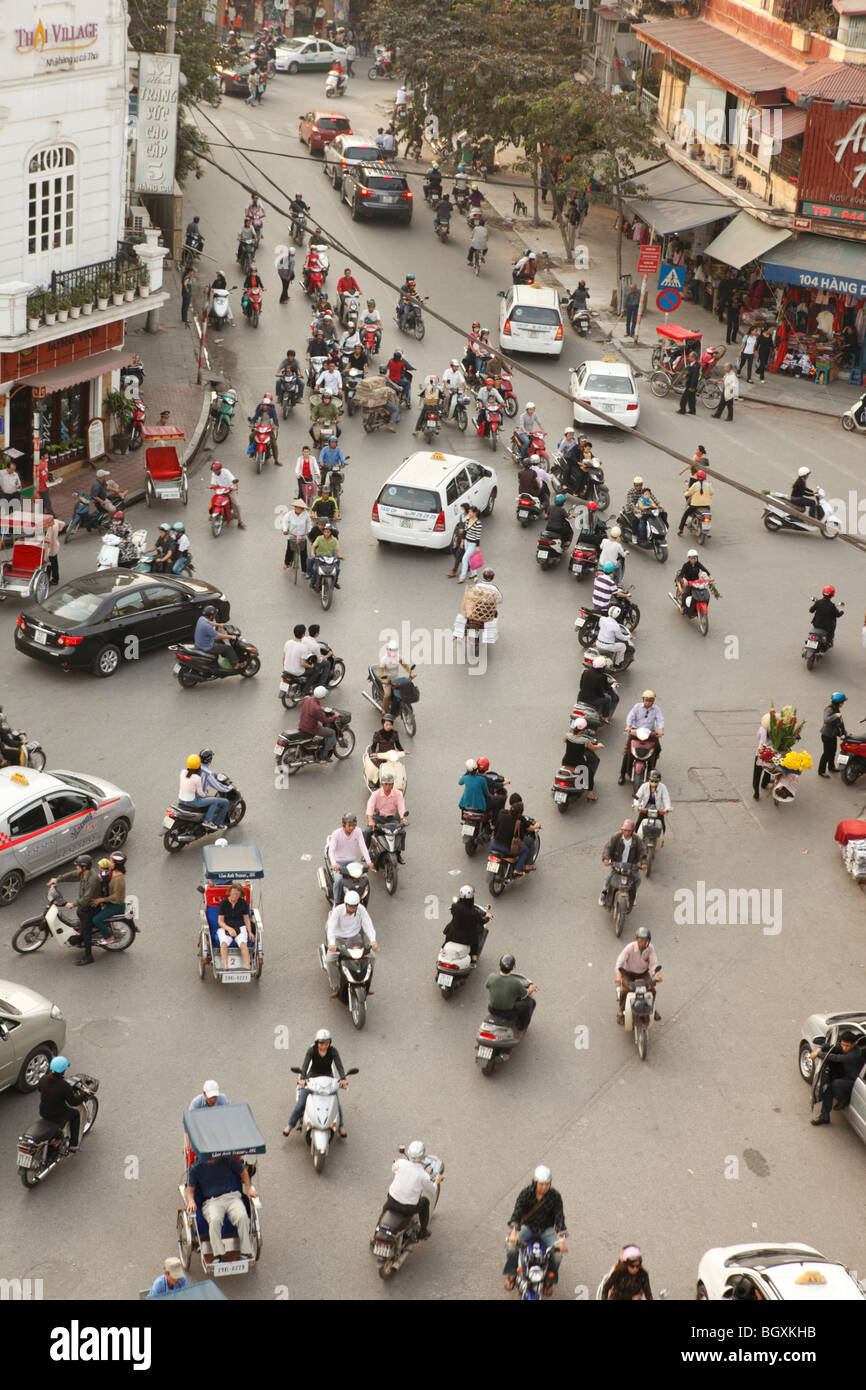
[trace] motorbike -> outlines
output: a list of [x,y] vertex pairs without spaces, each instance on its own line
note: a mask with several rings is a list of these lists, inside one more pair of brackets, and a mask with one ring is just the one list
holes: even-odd
[[[481,1067],[482,1073],[486,1078],[492,1075],[497,1065],[502,1065],[509,1060],[514,1050],[523,1039],[527,1030],[519,1027],[515,1020],[504,1018],[488,1007],[477,1031],[475,1042],[475,1060]],[[516,973],[511,978],[522,980],[527,987],[531,982]]]
[[478,810],[461,808],[461,833],[464,849],[468,857],[473,857],[479,847],[488,843],[492,835],[493,825],[489,811]]
[[438,952],[434,973],[437,985],[444,999],[451,999],[458,988],[465,984],[479,961],[489,934],[489,929],[486,925],[482,931],[476,962],[472,961],[469,947],[464,944],[449,941],[446,936]]
[[[588,605],[580,609],[574,623],[574,628],[577,633],[579,644],[586,649],[595,645],[598,637],[599,621],[603,613]],[[621,595],[617,594],[612,601],[612,606],[618,607],[620,611],[619,621],[629,632],[634,632],[639,624],[641,616],[639,606],[628,597],[632,591],[628,590]]]
[[703,544],[711,537],[711,508],[707,506],[697,506],[692,513],[686,518],[685,529],[694,535],[699,544]]
[[545,529],[539,536],[536,543],[536,558],[542,569],[547,570],[552,568],[558,564],[566,553],[571,542],[562,535]]
[[841,426],[848,432],[860,431],[866,434],[866,392],[864,392],[853,405],[844,412],[840,418]]
[[478,436],[486,436],[490,444],[491,449],[495,452],[497,448],[497,436],[502,422],[502,408],[497,404],[491,402],[481,407],[483,419],[477,429]]
[[[38,1117],[31,1126],[19,1137],[17,1147],[17,1170],[22,1183],[27,1188],[34,1188],[70,1154],[70,1138],[68,1123],[59,1124]],[[81,1113],[79,1147],[95,1123],[99,1107],[96,1096],[99,1086],[98,1079],[82,1073],[68,1078],[75,1091],[73,1102]]]
[[74,534],[83,527],[87,532],[100,531],[108,527],[113,519],[111,511],[99,509],[91,511],[92,496],[88,493],[73,491],[73,495],[77,500],[74,507],[73,514],[63,534],[64,543],[68,543]]
[[[406,733],[412,738],[415,734],[417,726],[413,703],[405,700],[401,697],[399,685],[392,689],[391,706],[391,711],[395,719],[402,718]],[[372,688],[372,692],[362,691],[363,696],[377,711],[381,717],[383,713],[383,702],[384,694],[382,684],[375,666],[369,666],[367,678]],[[414,666],[412,670],[414,680]]]
[[807,669],[811,671],[817,666],[831,648],[830,637],[826,630],[811,627],[803,648],[802,658],[806,660]]
[[374,827],[370,838],[369,851],[373,866],[376,871],[383,871],[385,887],[389,895],[393,895],[396,891],[398,875],[397,845],[401,832],[405,833],[405,829],[399,817],[382,817],[377,814],[374,818]]
[[440,242],[446,242],[450,235],[450,218],[442,218],[434,222],[434,230]]
[[250,219],[256,238],[256,249],[261,248],[263,241],[263,227],[264,213],[260,208],[256,213],[250,213]]
[[272,442],[275,431],[273,425],[267,422],[262,422],[252,427],[252,455],[257,474],[261,474],[264,464],[273,453]]
[[233,421],[234,412],[237,404],[237,392],[232,388],[227,388],[220,393],[214,392],[211,399],[208,421],[210,426],[214,443],[220,444],[228,437]]
[[518,1245],[518,1256],[515,1288],[520,1293],[521,1301],[540,1301],[544,1296],[544,1289],[548,1285],[550,1264],[555,1248],[547,1249],[543,1240],[533,1235],[526,1243]]
[[[80,947],[80,925],[75,909],[65,909],[66,893],[56,884],[48,887],[46,906],[41,914],[22,923],[13,936],[11,944],[14,950],[20,954],[36,953],[52,936],[61,944]],[[132,945],[139,930],[133,904],[129,902],[124,913],[111,919],[111,928],[114,940],[107,945],[98,932],[93,932],[92,945],[113,952],[123,951]]]
[[360,311],[360,295],[355,291],[344,294],[340,308],[340,320],[344,327],[350,332],[357,327]]
[[557,455],[551,470],[558,486],[568,495],[580,498],[581,502],[595,501],[599,512],[605,512],[610,507],[610,493],[605,481],[604,471],[600,464],[594,464],[582,470],[583,476],[580,494],[576,491],[570,471],[561,455]]
[[337,579],[339,561],[336,556],[318,556],[315,561],[313,576],[311,582],[311,589],[319,593],[322,607],[327,612],[330,608]]
[[213,536],[218,538],[224,526],[230,525],[231,517],[230,486],[211,485],[211,491],[212,495],[209,507],[209,514],[211,518],[211,527]]
[[466,209],[468,202],[468,188],[463,184],[459,184],[455,182],[452,192],[452,197],[457,211],[461,214],[465,214]]
[[[323,445],[332,434],[340,435],[339,421],[340,415],[335,418],[311,417],[311,435],[317,448]],[[311,410],[321,402],[321,397],[313,394],[310,398]],[[341,406],[341,402],[337,396],[332,396],[333,403]]]
[[221,288],[212,289],[208,318],[209,324],[214,327],[221,328],[231,321],[230,316],[229,294],[237,288],[236,286]]
[[583,337],[587,336],[592,326],[592,322],[589,310],[586,308],[577,308],[569,306],[568,311],[568,316],[573,326],[579,335]]
[[643,842],[647,867],[645,871],[648,879],[651,875],[653,862],[664,841],[665,828],[663,815],[657,806],[648,806],[636,834]]
[[343,373],[343,395],[347,414],[351,419],[357,408],[355,398],[358,386],[364,375],[362,368],[349,366]]
[[632,642],[628,641],[625,645],[625,653],[614,653],[612,649],[604,644],[597,643],[586,649],[586,659],[590,660],[599,656],[606,658],[611,665],[612,669],[619,671],[625,671],[634,661],[636,653]]
[[688,581],[688,593],[684,595],[677,590],[669,595],[679,610],[690,619],[697,618],[699,629],[702,635],[706,635],[708,631],[708,610],[712,581],[710,577],[703,576]]
[[[392,1273],[400,1269],[410,1253],[419,1242],[420,1222],[418,1215],[414,1213],[409,1216],[389,1209],[386,1202],[385,1208],[379,1218],[369,1246],[377,1262],[379,1275],[385,1281]],[[433,1180],[444,1173],[444,1161],[429,1153],[422,1162]],[[430,1200],[431,1217],[437,1206],[440,1189],[438,1184]],[[398,1152],[405,1155],[405,1149],[402,1145]]]
[[578,540],[572,552],[569,563],[570,571],[579,582],[588,574],[594,574],[598,566],[598,561],[600,544],[599,540],[592,541]]
[[[363,937],[359,934],[356,938],[339,938],[337,945],[337,960],[340,984],[339,1002],[348,1007],[353,1024],[360,1031],[366,1022],[366,1002],[371,989],[374,966],[373,952],[365,945]],[[325,939],[318,947],[319,963],[330,981],[327,958],[327,943]]]
[[249,678],[257,675],[261,664],[258,649],[243,640],[238,628],[226,624],[225,631],[231,641],[232,648],[239,659],[237,666],[232,667],[227,658],[212,651],[203,651],[193,644],[169,644],[168,650],[176,654],[173,672],[181,688],[188,689],[200,684],[235,676]]
[[289,243],[299,248],[303,247],[308,224],[304,212],[298,213],[293,212],[290,217],[289,228]]
[[394,789],[404,793],[407,783],[407,775],[405,765],[405,754],[403,750],[392,749],[385,753],[373,753],[371,743],[365,750],[362,776],[369,792],[373,792],[380,786],[380,770],[386,763],[394,774]]
[[572,767],[561,765],[557,770],[554,777],[552,791],[553,798],[559,812],[565,814],[573,801],[578,801],[588,790],[587,770],[585,766],[579,765]]
[[366,323],[361,326],[361,334],[362,346],[367,353],[374,355],[378,353],[381,340],[381,329],[374,324]]
[[239,241],[236,259],[240,267],[242,274],[246,275],[255,257],[257,241],[251,237],[243,238]]
[[[550,467],[550,462],[547,450],[546,437],[546,431],[539,428],[531,431],[530,444],[527,453],[527,458],[533,455],[537,455],[542,465]],[[512,433],[509,450],[513,460],[518,467],[522,467],[521,455],[523,448],[523,442],[520,437],[519,431],[515,429]]]
[[[101,546],[97,555],[96,566],[97,571],[113,568],[135,569],[140,572],[151,573],[152,557],[141,559],[146,543],[147,532],[142,529],[130,534],[129,528],[122,523],[115,529],[109,530],[103,537]],[[191,563],[191,555],[187,551],[187,555]]]
[[[847,785],[854,785],[859,778],[866,770],[866,739],[849,734],[842,738],[836,762],[843,782]],[[866,720],[861,720],[860,723],[866,723]]]
[[[489,849],[486,870],[489,886],[493,896],[498,897],[515,882],[514,867],[518,856],[514,854],[503,855],[497,850]],[[536,864],[540,853],[541,843],[539,831],[527,833],[532,845],[527,863]]]
[[163,844],[165,850],[170,853],[178,852],[186,845],[209,835],[222,835],[224,831],[236,828],[245,816],[246,804],[235,784],[223,773],[214,774],[220,784],[220,794],[230,801],[225,824],[217,829],[211,830],[205,828],[204,822],[207,818],[205,808],[183,807],[173,802],[166,810],[162,828]]
[[453,419],[459,429],[464,433],[467,428],[472,401],[471,394],[464,388],[451,391],[448,407],[447,419]]
[[624,1007],[624,1024],[626,1032],[632,1032],[640,1059],[645,1061],[648,1051],[648,1034],[655,1018],[655,993],[651,984],[644,980],[632,980]]
[[530,493],[521,492],[516,499],[516,517],[522,526],[526,527],[530,522],[534,522],[541,518],[543,511],[540,498]]
[[506,415],[510,420],[516,416],[518,409],[518,401],[513,386],[513,378],[511,373],[503,371],[500,375],[497,384],[497,388],[502,396],[504,401]]
[[288,419],[299,399],[299,377],[293,373],[290,377],[280,373],[275,379],[275,396],[277,404],[281,408],[283,419]]
[[262,305],[263,291],[257,287],[250,287],[244,291],[243,306],[244,315],[253,328],[258,327]]
[[424,406],[421,430],[424,441],[429,444],[439,432],[440,408],[438,404]]
[[307,383],[311,390],[315,388],[316,381],[329,360],[327,356],[316,354],[311,357],[307,377]]
[[46,756],[43,747],[38,741],[29,739],[25,731],[11,729],[4,722],[0,727],[0,752],[7,762],[32,768],[37,771],[45,770]]
[[347,84],[347,78],[345,73],[332,71],[331,69],[327,75],[325,83],[325,95],[326,99],[331,99],[335,97],[341,97],[345,95]]
[[181,255],[181,271],[184,272],[195,267],[203,250],[204,240],[199,234],[192,234],[184,244]]
[[369,80],[384,79],[392,80],[394,77],[393,65],[390,59],[386,58],[377,58],[375,63],[369,68],[367,76]]
[[430,296],[421,297],[417,295],[411,297],[404,327],[401,323],[399,314],[395,317],[403,333],[413,333],[417,340],[422,340],[425,333],[425,325],[423,319],[423,304]]
[[466,219],[468,228],[470,235],[478,225],[481,220],[482,215],[482,211],[481,207],[470,206],[466,213]]
[[[572,709],[572,719],[582,715],[586,720],[591,730],[597,731],[601,728],[603,717],[600,710],[594,705],[578,697]],[[606,673],[606,680],[608,692],[611,696],[610,713],[608,717],[608,723],[612,719],[619,702],[619,689],[618,682],[610,675]]]
[[[281,676],[279,691],[281,700],[284,708],[289,709],[296,707],[308,692],[306,687],[309,683],[307,677],[296,677],[284,671]],[[329,691],[339,686],[345,675],[345,664],[343,659],[335,657],[332,663],[331,670],[327,683]]]
[[320,264],[305,264],[302,271],[302,280],[304,291],[312,301],[316,301],[324,286],[324,274]]
[[633,909],[640,869],[635,864],[623,862],[612,865],[613,873],[610,884],[605,894],[604,906],[613,916],[615,935],[620,938],[626,917]]
[[345,455],[343,465],[335,465],[325,468],[323,465],[322,486],[327,487],[339,506],[341,501],[344,478],[344,464],[349,462],[351,455]]
[[[137,573],[152,573],[155,555],[143,553],[146,545],[146,531],[134,532],[130,543],[137,547],[141,555],[137,563],[133,562],[127,566],[125,561],[121,558],[118,563],[123,567],[134,568]],[[191,576],[195,573],[192,552],[188,549],[183,553],[183,563],[177,574],[181,575],[186,574]]]
[[[318,735],[309,735],[299,730],[280,732],[273,750],[277,768],[284,767],[288,776],[294,776],[301,767],[314,764],[321,764],[326,761],[324,744]],[[355,747],[355,733],[349,726],[351,722],[351,713],[347,711],[338,711],[325,706],[325,714],[336,716],[332,726],[336,733],[335,757],[340,760],[348,759]]]
[[[370,888],[370,881],[366,863],[355,861],[346,865],[342,870],[344,882],[344,891],[352,890],[358,893],[362,904],[366,906],[369,898]],[[327,900],[330,908],[334,907],[334,878],[329,855],[329,840],[326,840],[323,853],[323,865],[317,869],[317,881]]]
[[[306,1103],[301,1122],[305,1140],[309,1148],[315,1172],[321,1173],[324,1169],[331,1142],[337,1130],[339,1121],[338,1096],[340,1085],[339,1080],[332,1076],[311,1076],[306,1078],[303,1088],[298,1087],[295,1099],[299,1099],[302,1092],[306,1094]],[[357,1075],[360,1070],[356,1067],[348,1070],[346,1076]],[[294,1066],[289,1069],[296,1075],[301,1075],[301,1068]]]
[[664,563],[668,557],[668,547],[666,543],[668,524],[662,509],[656,505],[644,513],[645,533],[642,539],[638,535],[636,518],[630,513],[620,512],[617,522],[621,530],[621,543],[624,548],[633,547],[644,550],[652,550],[658,563]]
[[639,728],[629,736],[627,776],[631,778],[633,791],[636,795],[640,787],[648,778],[649,774],[657,764],[660,756],[660,743],[656,733],[646,728]]
[[824,490],[820,487],[815,490],[817,517],[813,519],[807,511],[787,510],[792,507],[790,495],[779,492],[770,492],[766,494],[767,500],[764,505],[763,524],[768,531],[775,532],[785,529],[805,533],[818,532],[826,538],[832,539],[837,537],[841,529],[841,521],[832,511],[827,503]]
[[142,428],[145,422],[146,410],[144,401],[140,397],[133,402],[133,414],[129,429],[130,441],[128,447],[130,453],[141,447],[143,441]]

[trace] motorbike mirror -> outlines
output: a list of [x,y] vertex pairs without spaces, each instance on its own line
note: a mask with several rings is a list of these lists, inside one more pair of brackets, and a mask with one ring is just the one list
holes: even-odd
[[300,1075],[301,1073],[301,1068],[297,1066],[293,1066],[289,1068],[292,1073]]
[[346,1074],[348,1076],[355,1075],[359,1074],[359,1069],[356,1067],[349,1069]]
[[205,886],[201,885],[197,885],[197,891],[203,895],[204,895],[206,891]]

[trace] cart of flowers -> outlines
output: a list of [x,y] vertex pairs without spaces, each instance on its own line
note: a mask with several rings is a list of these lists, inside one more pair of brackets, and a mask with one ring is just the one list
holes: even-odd
[[792,802],[796,795],[799,776],[813,765],[809,752],[795,750],[795,744],[800,741],[804,721],[798,721],[796,708],[786,704],[777,712],[774,706],[760,721],[767,737],[767,743],[758,748],[757,761],[770,774],[773,802],[778,806]]

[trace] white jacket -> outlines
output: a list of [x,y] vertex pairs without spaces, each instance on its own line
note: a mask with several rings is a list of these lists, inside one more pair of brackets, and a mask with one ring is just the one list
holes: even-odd
[[[663,813],[669,812],[672,808],[670,796],[664,782],[659,782],[655,788],[656,804]],[[635,796],[634,805],[638,810],[645,810],[649,801],[651,785],[647,780],[641,786]]]
[[732,371],[725,374],[723,380],[723,392],[725,401],[739,398],[739,385],[737,375]]

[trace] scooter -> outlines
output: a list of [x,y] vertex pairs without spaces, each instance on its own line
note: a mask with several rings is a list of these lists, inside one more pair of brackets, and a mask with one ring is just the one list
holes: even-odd
[[[305,1079],[304,1085],[297,1088],[296,1099],[300,1099],[302,1093],[306,1093],[306,1103],[301,1122],[305,1140],[309,1148],[315,1171],[320,1174],[324,1169],[331,1142],[337,1131],[339,1120],[338,1096],[340,1085],[338,1078],[331,1076],[310,1076]],[[357,1075],[360,1070],[356,1067],[348,1070],[346,1076]],[[295,1074],[301,1075],[301,1068],[294,1066],[289,1069]]]
[[637,888],[639,868],[630,862],[614,863],[611,881],[604,895],[605,902],[601,904],[612,914],[616,938],[620,938],[626,917],[633,909]]
[[331,99],[335,97],[341,97],[345,95],[347,84],[347,78],[345,73],[337,72],[332,69],[327,75],[325,85],[325,95],[326,99]]
[[[580,609],[574,623],[580,645],[585,648],[593,647],[597,641],[600,617],[605,616],[598,610],[588,605]],[[615,595],[610,605],[619,609],[618,621],[630,632],[634,632],[639,624],[641,615],[638,605],[630,600],[631,589]]]
[[399,314],[395,318],[402,332],[407,333],[413,333],[417,340],[423,340],[425,333],[425,325],[423,319],[423,304],[429,296],[420,297],[416,295],[411,297],[405,320],[405,325],[401,322]]
[[668,594],[679,610],[690,619],[697,618],[699,630],[703,636],[708,633],[708,606],[713,582],[711,576],[702,576],[688,581],[688,592],[683,595],[677,590]]
[[142,427],[145,422],[146,409],[143,401],[140,397],[133,402],[133,414],[129,432],[130,436],[128,451],[132,452],[140,448],[143,440]]
[[[277,737],[274,753],[277,768],[283,767],[289,776],[294,776],[301,767],[314,764],[321,764],[327,761],[324,744],[317,735],[309,735],[299,730],[281,732]],[[347,711],[337,711],[330,707],[325,707],[325,714],[337,716],[332,726],[337,734],[334,756],[340,760],[348,759],[355,747],[355,733],[349,726],[351,722],[351,713]]]
[[812,627],[804,644],[802,657],[806,662],[807,668],[810,672],[817,666],[831,648],[830,636],[825,630]]
[[[550,468],[550,461],[547,450],[546,439],[546,431],[541,429],[531,431],[530,444],[526,455],[527,459],[533,455],[537,455],[542,465]],[[523,467],[523,462],[521,455],[524,445],[516,428],[512,433],[509,449],[512,459],[518,467]]]
[[277,403],[282,409],[282,415],[284,420],[288,419],[299,399],[299,377],[294,374],[290,376],[280,374],[275,379],[275,396]]
[[629,736],[629,752],[627,768],[627,774],[631,779],[633,791],[636,795],[639,789],[648,778],[650,773],[657,764],[660,756],[660,743],[654,732],[642,726]]
[[645,533],[641,539],[638,534],[636,520],[631,513],[620,512],[617,522],[621,529],[621,542],[624,547],[633,547],[644,550],[652,550],[659,563],[664,563],[668,557],[668,547],[666,543],[668,524],[662,508],[654,507],[644,513]]
[[377,56],[376,61],[368,70],[368,79],[373,80],[381,78],[393,79],[394,75],[393,66],[392,62],[390,58]]
[[597,464],[581,468],[582,478],[581,492],[576,491],[570,470],[561,455],[557,455],[552,466],[552,472],[559,488],[568,495],[578,498],[584,504],[593,500],[599,512],[605,512],[610,507],[610,494],[601,465]]
[[381,341],[381,330],[373,324],[368,323],[361,326],[361,334],[362,344],[366,352],[375,356],[378,352]]
[[[344,892],[351,889],[359,894],[362,905],[366,906],[370,891],[370,880],[366,864],[360,861],[354,861],[342,867],[342,874],[344,881]],[[334,878],[329,855],[329,840],[326,840],[323,853],[323,865],[317,869],[317,881],[327,900],[330,908],[334,907]]]
[[657,806],[649,806],[645,811],[639,827],[636,833],[638,838],[642,840],[644,845],[644,854],[647,866],[646,871],[647,879],[651,876],[653,862],[664,841],[665,830],[664,816]]
[[624,1005],[624,1025],[626,1032],[632,1032],[640,1059],[645,1061],[648,1051],[648,1035],[655,1018],[655,992],[651,984],[644,980],[633,980]]
[[208,419],[214,443],[220,444],[228,437],[233,421],[233,417],[237,402],[237,392],[232,388],[227,388],[220,393],[212,392]]
[[[836,762],[843,782],[847,785],[854,785],[859,778],[866,770],[866,739],[849,734],[842,738]],[[866,720],[860,720],[862,725]]]
[[864,392],[852,406],[841,415],[840,422],[843,428],[849,432],[859,431],[866,434],[866,392]]
[[544,1291],[548,1285],[550,1263],[555,1247],[548,1250],[540,1238],[533,1236],[524,1244],[518,1244],[518,1256],[515,1289],[519,1292],[522,1301],[539,1301],[545,1296]]
[[230,293],[235,290],[237,286],[216,288],[211,291],[211,302],[209,312],[209,322],[212,327],[220,328],[232,322],[229,300]]
[[589,787],[587,768],[581,764],[573,767],[562,765],[557,770],[554,777],[552,789],[553,798],[559,812],[565,814],[573,801],[577,801],[585,794]]
[[335,556],[326,555],[316,557],[311,582],[311,590],[319,592],[322,610],[329,611],[337,581],[339,559]]
[[[68,1123],[60,1124],[38,1117],[33,1124],[19,1137],[17,1147],[17,1168],[22,1184],[27,1188],[34,1188],[70,1154],[70,1136]],[[73,1102],[81,1113],[79,1147],[94,1125],[99,1108],[96,1096],[99,1086],[98,1079],[82,1074],[67,1077],[74,1090]]]
[[250,678],[257,674],[261,665],[258,649],[241,639],[239,629],[227,624],[225,629],[239,663],[233,667],[226,657],[211,651],[203,651],[193,644],[170,644],[168,650],[176,654],[173,672],[181,688],[188,689],[197,685],[235,676]]
[[[359,934],[356,938],[340,938],[337,944],[337,965],[339,972],[339,1002],[347,1006],[354,1026],[359,1030],[363,1029],[366,1019],[366,1002],[371,989],[374,966],[374,959],[371,949],[366,946],[363,936]],[[326,940],[318,946],[319,962],[329,981],[331,977],[328,968],[327,954],[328,949]]]
[[263,291],[257,287],[251,287],[244,290],[243,307],[244,315],[253,328],[258,327],[262,305]]
[[221,773],[214,775],[221,785],[218,794],[230,801],[225,824],[214,830],[206,829],[204,823],[208,816],[204,808],[183,807],[173,802],[166,810],[162,830],[164,849],[170,853],[178,852],[186,845],[211,834],[221,835],[227,830],[236,828],[245,816],[246,804],[237,787],[227,776]]
[[[47,904],[41,915],[27,920],[14,933],[11,944],[14,950],[20,954],[28,954],[38,951],[53,936],[61,945],[81,946],[79,921],[74,909],[65,909],[66,895],[57,884],[47,887]],[[107,951],[118,952],[127,949],[133,942],[137,933],[140,929],[136,921],[134,903],[129,902],[123,914],[111,919],[111,929],[114,940],[108,945],[97,932],[93,933],[92,944]]]
[[692,514],[687,517],[684,529],[688,530],[696,539],[699,544],[703,544],[711,537],[711,508],[707,506],[696,506]]
[[440,409],[438,405],[424,407],[422,426],[422,435],[425,442],[429,444],[439,432]]
[[588,308],[569,308],[568,312],[568,316],[573,326],[581,337],[587,336],[592,325],[591,317]]
[[476,960],[472,961],[470,950],[467,945],[450,941],[445,939],[438,952],[434,974],[437,985],[444,999],[451,999],[456,991],[465,983],[476,968],[489,934],[489,929],[485,925],[483,929]]
[[598,566],[600,542],[590,542],[578,540],[571,555],[569,563],[570,571],[579,582],[587,575],[594,574]]
[[370,838],[369,851],[374,870],[383,871],[385,887],[389,895],[393,895],[396,891],[398,879],[398,854],[397,845],[400,837],[406,830],[399,817],[382,817],[377,814],[374,818],[374,827]]
[[256,239],[252,237],[242,237],[238,245],[238,250],[236,255],[236,259],[240,267],[242,274],[246,275],[255,258],[257,243]]
[[[519,1027],[515,1021],[505,1018],[488,1008],[476,1034],[475,1045],[475,1060],[480,1066],[485,1077],[492,1075],[496,1067],[508,1061],[514,1050],[525,1037],[527,1029]],[[515,973],[510,977],[520,980],[527,986],[532,982]]]
[[516,416],[518,409],[518,401],[513,386],[513,379],[512,374],[504,371],[499,376],[497,387],[504,400],[506,416],[511,419]]
[[441,217],[438,221],[434,221],[434,230],[441,243],[446,242],[450,235],[450,218]]
[[566,553],[572,539],[545,529],[539,536],[536,543],[536,558],[542,569],[547,570],[552,568],[558,564]]
[[71,519],[68,523],[63,534],[64,543],[68,543],[74,534],[83,527],[87,532],[100,531],[106,528],[113,519],[112,512],[100,509],[91,512],[92,497],[89,493],[73,491],[73,496],[77,498]]
[[359,383],[363,380],[364,374],[361,368],[347,365],[347,369],[343,373],[343,395],[347,414],[351,419],[357,408],[355,397]]
[[[284,708],[289,709],[296,707],[308,692],[307,687],[308,681],[306,676],[296,677],[284,671],[281,675],[279,690],[280,697]],[[345,676],[345,663],[343,659],[335,657],[332,663],[331,670],[327,683],[330,692],[339,685]]]
[[252,430],[252,455],[257,474],[261,474],[266,460],[273,455],[272,442],[274,431],[272,424],[263,422],[254,426]]
[[537,521],[543,514],[540,498],[530,493],[519,493],[516,502],[516,517],[522,526],[526,527],[529,523]]
[[[488,853],[486,869],[489,886],[493,896],[498,897],[515,882],[515,864],[519,855],[513,854],[503,855],[498,851],[491,848]],[[540,853],[541,841],[538,831],[530,831],[527,836],[531,841],[530,855],[527,862],[534,865],[537,861]]]
[[[400,686],[392,688],[391,711],[395,720],[401,717],[408,736],[414,737],[417,726],[413,703],[403,699],[400,694]],[[373,666],[369,666],[367,678],[372,688],[372,692],[362,691],[363,696],[377,711],[381,718],[384,714],[383,705],[384,693],[377,669]],[[412,678],[414,682],[414,667],[412,667]]]
[[357,327],[360,310],[360,295],[355,291],[344,294],[340,308],[340,320],[344,327],[350,332]]
[[213,484],[211,488],[212,496],[208,511],[211,518],[211,527],[213,536],[218,538],[224,526],[230,525],[231,517],[230,486],[222,486]]
[[407,781],[405,762],[405,750],[392,749],[384,753],[373,753],[371,744],[365,749],[362,776],[369,793],[372,793],[380,786],[380,770],[385,764],[394,774],[394,787],[396,791],[405,792]]
[[[369,1246],[378,1265],[379,1277],[386,1281],[392,1273],[400,1269],[410,1253],[420,1241],[420,1221],[417,1213],[408,1215],[389,1209],[386,1201],[385,1208],[379,1218]],[[444,1161],[429,1153],[422,1162],[432,1180],[444,1173]],[[433,1196],[429,1197],[431,1218],[438,1202],[440,1187],[437,1183]],[[401,1145],[398,1151],[401,1155],[405,1154],[405,1148]]]
[[4,758],[10,763],[16,761],[19,766],[32,768],[37,771],[43,771],[46,763],[46,756],[42,745],[36,740],[30,740],[24,731],[12,730],[4,722],[0,727],[0,749]]
[[817,518],[811,517],[807,511],[802,511],[793,508],[790,495],[778,492],[770,492],[766,494],[767,499],[762,520],[766,530],[773,532],[785,529],[806,533],[818,532],[828,539],[836,538],[841,530],[841,521],[828,506],[823,488],[816,488],[815,495]]

